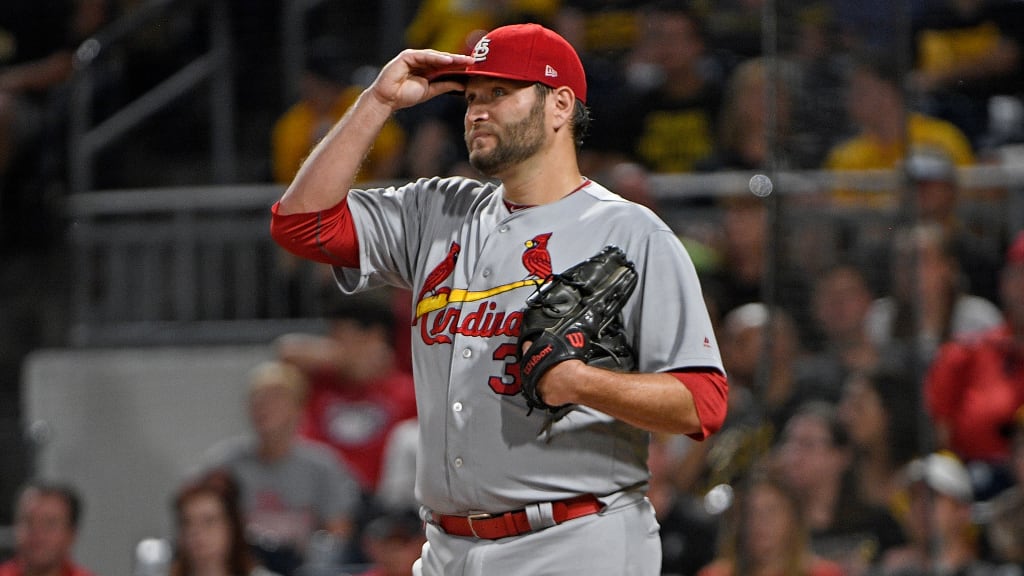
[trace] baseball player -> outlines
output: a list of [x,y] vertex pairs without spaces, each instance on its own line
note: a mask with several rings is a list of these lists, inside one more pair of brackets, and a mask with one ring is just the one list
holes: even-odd
[[[313,151],[273,211],[272,236],[288,251],[333,266],[340,289],[349,293],[387,282],[409,289],[416,296],[412,306],[413,360],[420,432],[415,489],[428,539],[414,573],[424,575],[659,574],[661,560],[658,525],[646,496],[648,438],[652,431],[686,434],[702,440],[720,427],[725,415],[727,385],[712,327],[693,265],[674,233],[648,209],[627,201],[580,174],[576,153],[588,122],[586,77],[577,53],[562,37],[538,24],[503,26],[484,35],[470,56],[406,49],[384,66],[373,83]],[[465,95],[464,129],[470,164],[489,179],[482,181],[460,177],[421,179],[403,186],[369,190],[349,189],[363,157],[381,126],[396,111],[453,91]],[[543,349],[517,339],[531,321],[525,304],[544,282],[558,280],[568,288],[612,298],[633,292],[620,308],[598,302],[569,324],[535,330]],[[591,364],[573,350],[612,329],[624,338],[633,357],[630,372]],[[635,283],[621,290],[585,289],[606,267],[633,271]],[[572,326],[589,329],[586,338]],[[614,266],[625,257],[630,266]]]

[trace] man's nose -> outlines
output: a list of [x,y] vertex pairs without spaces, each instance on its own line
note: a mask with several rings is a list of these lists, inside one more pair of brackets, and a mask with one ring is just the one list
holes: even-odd
[[468,105],[466,115],[467,122],[470,124],[474,124],[487,119],[488,115],[487,107],[479,103],[476,103]]

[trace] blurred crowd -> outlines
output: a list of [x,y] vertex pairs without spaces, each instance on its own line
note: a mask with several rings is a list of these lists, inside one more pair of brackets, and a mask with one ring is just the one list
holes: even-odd
[[[658,212],[714,215],[680,220],[677,232],[694,259],[717,330],[730,385],[730,413],[723,431],[704,443],[660,435],[652,439],[650,493],[662,526],[664,575],[1022,575],[1024,569],[1024,239],[1003,208],[1017,190],[965,188],[960,168],[998,163],[1003,150],[1024,141],[1024,4],[1011,0],[913,0],[907,1],[777,0],[770,16],[761,0],[627,2],[611,0],[512,0],[501,2],[425,0],[412,4],[404,45],[467,53],[483,31],[507,22],[536,21],[556,29],[576,46],[587,69],[593,124],[580,155],[583,173]],[[339,573],[406,574],[423,541],[413,489],[417,436],[408,351],[408,295],[387,293],[368,298],[331,297],[329,333],[288,335],[275,342],[276,360],[253,368],[248,396],[251,431],[211,447],[175,498],[171,574],[219,573],[202,565],[228,566],[230,574],[318,575]],[[4,245],[34,247],[60,185],[72,49],[85,37],[140,4],[131,0],[8,1],[0,11],[0,199]],[[315,142],[344,114],[380,62],[365,50],[365,37],[327,17],[312,25],[296,102],[265,95],[251,106],[255,180],[288,183]],[[447,96],[394,116],[363,165],[360,182],[470,173],[461,136],[462,99]],[[809,195],[760,198],[746,194],[656,195],[651,182],[658,175],[782,169],[897,170],[899,186],[867,190],[842,181]],[[78,510],[66,487],[29,484],[16,502],[17,569],[0,565],[0,575],[39,574],[69,563]],[[272,50],[257,40],[259,14],[279,15],[281,6],[269,1],[239,9],[240,61]],[[178,22],[139,41],[135,61],[169,67],[171,59],[146,60],[147,46],[180,44],[189,26]],[[277,88],[250,60],[237,83],[247,91]],[[136,87],[113,82],[106,88],[115,102]],[[765,43],[766,19],[777,18],[775,46]],[[123,184],[116,169],[106,169],[106,184]],[[66,27],[39,15],[66,14]],[[56,507],[48,521],[39,500]]]

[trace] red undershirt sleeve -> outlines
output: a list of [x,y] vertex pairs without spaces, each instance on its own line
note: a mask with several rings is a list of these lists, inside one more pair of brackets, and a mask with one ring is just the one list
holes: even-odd
[[701,432],[687,435],[696,440],[703,440],[719,430],[723,424],[727,411],[728,387],[726,376],[714,368],[698,368],[672,371],[668,373],[676,378],[691,392],[701,425]]
[[317,212],[282,215],[278,213],[279,203],[273,204],[270,229],[272,238],[284,249],[293,254],[314,261],[340,267],[359,268],[359,247],[358,238],[347,201],[342,201],[333,208]]

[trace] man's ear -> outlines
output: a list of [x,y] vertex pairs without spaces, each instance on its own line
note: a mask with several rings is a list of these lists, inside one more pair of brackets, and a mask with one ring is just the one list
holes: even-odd
[[554,126],[556,130],[559,129],[570,122],[573,116],[576,103],[576,97],[570,88],[563,86],[553,91],[550,95],[554,104]]

